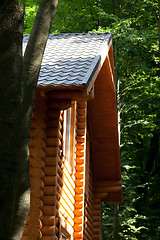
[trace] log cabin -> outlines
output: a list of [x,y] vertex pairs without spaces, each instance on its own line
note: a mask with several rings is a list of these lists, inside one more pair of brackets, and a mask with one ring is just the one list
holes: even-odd
[[[40,71],[33,111],[30,135],[30,181],[31,189],[30,210],[22,238],[22,240],[54,240],[61,239],[76,240],[80,239],[89,240],[100,240],[101,209],[100,211],[101,202],[122,202],[121,172],[118,139],[118,131],[113,58],[112,35],[108,33],[106,34],[81,34],[77,34],[51,34],[47,43]],[[24,39],[24,48],[27,43],[29,36],[25,34]]]

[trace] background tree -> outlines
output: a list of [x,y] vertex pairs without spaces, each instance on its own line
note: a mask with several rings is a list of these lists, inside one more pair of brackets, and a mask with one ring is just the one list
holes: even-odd
[[0,185],[0,204],[1,208],[0,221],[0,239],[11,239],[20,240],[22,235],[25,222],[28,213],[29,205],[29,194],[29,164],[28,157],[30,126],[32,111],[38,76],[45,47],[48,37],[58,2],[58,0],[46,0],[40,1],[34,24],[32,29],[24,57],[22,55],[23,26],[24,8],[21,2],[13,0],[9,1],[5,0],[0,5],[0,52],[1,56],[0,61],[0,76],[1,80],[0,97],[0,151]]

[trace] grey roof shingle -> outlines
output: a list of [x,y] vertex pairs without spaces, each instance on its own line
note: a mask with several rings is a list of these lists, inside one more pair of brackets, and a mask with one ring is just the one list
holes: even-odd
[[[48,39],[43,58],[39,75],[38,85],[43,86],[80,86],[84,85],[88,86],[96,70],[101,59],[102,54],[106,51],[106,45],[109,45],[112,36],[108,33],[100,33],[102,34],[94,33],[89,34],[87,33],[70,33],[68,34],[50,34]],[[24,35],[23,46],[25,50],[25,48],[30,35]]]

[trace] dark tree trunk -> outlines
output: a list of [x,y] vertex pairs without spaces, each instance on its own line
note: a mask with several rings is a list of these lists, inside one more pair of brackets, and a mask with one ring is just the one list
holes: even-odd
[[119,240],[119,233],[118,220],[119,208],[119,204],[118,203],[114,203],[114,240]]
[[159,33],[159,69],[160,67],[160,0],[158,0],[159,12],[159,23],[158,27]]
[[5,0],[0,5],[0,78],[1,82],[0,95],[0,239],[11,240],[20,240],[22,235],[30,204],[30,189],[29,162],[29,139],[31,118],[34,99],[40,66],[51,26],[58,2],[58,0],[45,0],[41,1],[35,22],[25,54],[24,59],[22,56],[23,19],[24,13],[24,9],[20,2],[15,0]]
[[26,164],[22,163],[19,154],[21,148],[20,139],[20,114],[22,99],[22,79],[23,75],[22,56],[23,18],[24,10],[22,5],[14,0],[8,1],[7,0],[0,4],[0,80],[1,84],[0,91],[0,186],[0,239],[14,239],[14,236],[23,223],[27,212],[28,206],[24,204],[23,206],[20,204],[25,202],[24,195],[29,188],[28,173],[28,169]]

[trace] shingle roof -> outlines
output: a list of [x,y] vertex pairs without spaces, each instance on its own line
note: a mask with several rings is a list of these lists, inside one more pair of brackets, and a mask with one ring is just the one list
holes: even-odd
[[[48,39],[43,58],[42,62],[39,76],[38,85],[43,86],[80,86],[84,85],[88,86],[99,64],[102,59],[102,55],[107,54],[107,48],[112,37],[110,33],[93,33],[89,34],[85,33],[70,33],[68,34],[50,34]],[[29,35],[24,35],[23,46],[25,50],[27,42],[29,38]]]

